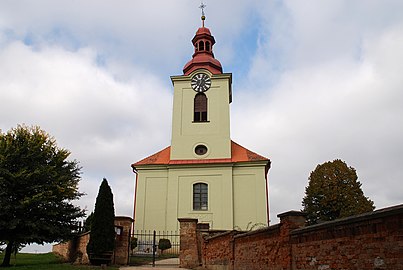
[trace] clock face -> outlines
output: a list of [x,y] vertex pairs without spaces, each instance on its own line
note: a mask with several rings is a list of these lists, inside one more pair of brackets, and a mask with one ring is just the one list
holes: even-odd
[[206,74],[202,73],[197,73],[199,74],[194,75],[191,81],[191,86],[194,91],[199,92],[203,92],[207,91],[210,87],[211,85],[211,81],[210,77]]

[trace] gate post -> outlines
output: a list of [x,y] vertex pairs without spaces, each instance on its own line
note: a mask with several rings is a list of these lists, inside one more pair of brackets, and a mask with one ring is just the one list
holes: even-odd
[[180,223],[180,255],[179,253],[180,267],[183,268],[194,268],[200,265],[198,252],[197,229],[197,225],[198,219],[186,218],[177,218]]
[[154,229],[153,234],[153,243],[152,250],[153,254],[152,259],[153,259],[152,263],[152,267],[155,267],[155,263],[156,247],[156,232]]
[[120,265],[126,265],[129,263],[130,241],[131,232],[132,224],[134,220],[132,218],[124,216],[116,216],[114,222],[116,229],[117,227],[116,233],[117,231],[115,243],[114,259],[114,263]]

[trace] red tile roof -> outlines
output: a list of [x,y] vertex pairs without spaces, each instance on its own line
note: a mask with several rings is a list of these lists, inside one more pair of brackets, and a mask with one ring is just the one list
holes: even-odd
[[181,160],[170,160],[170,146],[144,159],[132,164],[132,167],[135,167],[139,165],[157,165],[180,164],[201,164],[224,163],[235,163],[242,162],[261,161],[265,161],[269,162],[269,159],[255,153],[251,151],[232,141],[231,142],[231,150],[232,156],[231,158],[217,159],[203,159]]

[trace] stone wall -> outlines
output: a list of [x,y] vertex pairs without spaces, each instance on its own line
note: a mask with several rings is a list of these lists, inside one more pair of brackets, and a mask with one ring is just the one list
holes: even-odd
[[[187,254],[196,254],[194,260],[208,269],[233,269],[240,270],[244,269],[301,270],[322,270],[326,269],[351,270],[355,269],[359,270],[380,269],[403,270],[403,205],[382,209],[369,213],[312,226],[304,227],[305,217],[302,212],[292,211],[278,215],[280,223],[257,231],[245,232],[230,231],[212,236],[204,236],[199,247],[195,247],[193,253],[186,250]],[[180,237],[182,242],[182,237],[187,237],[186,233]]]
[[[64,261],[79,264],[89,264],[89,259],[86,251],[86,247],[88,243],[89,239],[89,232],[80,235],[69,241],[57,244],[52,246],[52,252],[60,256]],[[125,217],[117,216],[115,219],[115,226],[121,230],[116,234],[115,250],[113,256],[113,264],[124,265],[128,264],[129,260],[129,250],[131,230],[133,219],[129,217]]]
[[71,262],[79,264],[89,264],[89,260],[86,251],[86,247],[89,240],[89,231],[80,235],[69,241],[57,244],[52,247],[52,252],[58,255],[66,262]]

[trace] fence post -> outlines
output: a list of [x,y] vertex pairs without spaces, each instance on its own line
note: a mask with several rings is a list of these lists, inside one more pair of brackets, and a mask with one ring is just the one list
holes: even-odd
[[156,232],[154,229],[153,234],[153,248],[152,246],[153,252],[153,262],[152,266],[155,267],[155,262],[156,246]]

